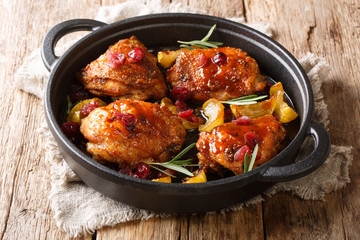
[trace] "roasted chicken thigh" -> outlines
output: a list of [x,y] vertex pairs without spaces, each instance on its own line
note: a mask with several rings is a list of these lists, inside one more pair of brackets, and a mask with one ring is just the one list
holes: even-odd
[[78,78],[92,94],[99,96],[111,96],[114,100],[128,98],[140,100],[155,99],[160,99],[166,95],[167,89],[163,75],[157,65],[157,60],[134,35],[128,39],[119,40],[116,44],[110,46],[108,50],[97,59],[86,66],[79,75]]
[[266,86],[266,82],[260,73],[258,65],[255,60],[239,49],[228,47],[221,47],[223,48],[199,49],[183,52],[179,54],[174,65],[167,72],[167,80],[172,88],[179,88],[186,89],[192,93],[192,99],[199,101],[205,101],[211,98],[222,100],[227,100],[262,92]]
[[244,124],[226,123],[215,128],[210,132],[201,132],[197,144],[199,164],[204,166],[207,169],[212,169],[219,172],[225,168],[237,175],[243,173],[244,159],[244,155],[247,150],[249,157],[257,143],[258,145],[258,154],[257,154],[254,166],[258,166],[266,162],[275,156],[282,148],[286,133],[285,130],[279,121],[273,115],[267,115],[256,119],[251,119],[248,123]]
[[87,151],[92,154],[95,160],[116,163],[120,168],[127,167],[134,168],[139,162],[164,162],[180,151],[185,140],[185,130],[180,120],[177,116],[172,114],[166,106],[161,107],[157,104],[135,100],[124,99],[112,103],[105,107],[99,107],[92,111],[87,117],[82,120],[80,131],[89,142],[87,144]]

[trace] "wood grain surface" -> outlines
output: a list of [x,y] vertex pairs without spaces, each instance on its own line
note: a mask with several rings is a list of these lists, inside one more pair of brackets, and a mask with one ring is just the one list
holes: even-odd
[[[145,221],[134,221],[102,229],[77,239],[322,239],[360,239],[360,162],[358,161],[360,141],[360,79],[360,0],[224,0],[184,0],[183,3],[221,17],[243,17],[249,22],[270,21],[276,39],[299,59],[308,52],[324,57],[330,65],[329,79],[324,85],[322,90],[329,107],[331,119],[329,133],[333,144],[353,146],[354,161],[350,170],[351,183],[341,190],[326,195],[325,201],[305,201],[286,193],[280,193],[268,198],[262,203],[248,207],[240,211],[225,214],[181,216],[160,219],[156,218]],[[10,0],[1,0],[0,5],[0,67],[0,103],[0,155],[0,239],[71,239],[56,226],[48,198],[50,189],[49,176],[49,167],[45,162],[39,135],[36,130],[44,116],[41,100],[17,89],[12,86],[14,74],[27,55],[40,46],[42,40],[47,31],[56,24],[65,20],[75,18],[93,18],[100,6],[112,5],[124,1],[106,0]],[[64,41],[74,36],[68,36]]]

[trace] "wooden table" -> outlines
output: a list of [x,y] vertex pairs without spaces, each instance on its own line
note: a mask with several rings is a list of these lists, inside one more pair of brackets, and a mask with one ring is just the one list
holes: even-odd
[[[360,141],[359,113],[360,109],[360,4],[359,0],[270,0],[262,1],[240,0],[183,0],[182,2],[193,7],[204,9],[210,14],[223,17],[244,17],[248,22],[269,21],[275,33],[274,37],[299,59],[309,51],[325,58],[331,66],[330,79],[323,85],[323,92],[330,111],[331,120],[329,133],[334,144],[343,145],[352,145],[355,158],[350,171],[351,183],[341,190],[328,194],[324,201],[305,201],[286,193],[280,193],[266,199],[266,201],[239,211],[225,214],[186,216],[130,222],[109,228],[100,229],[94,234],[80,237],[86,239],[337,239],[360,239],[360,162],[358,161]],[[14,73],[23,61],[24,57],[40,46],[43,37],[50,28],[62,21],[74,18],[93,18],[100,6],[118,3],[114,0],[83,0],[79,1],[65,0],[16,0],[10,1],[2,0],[0,4],[1,13],[0,38],[1,89],[0,124],[0,171],[1,175],[0,218],[0,239],[69,239],[66,235],[56,227],[48,198],[50,186],[49,179],[49,167],[46,163],[40,145],[40,139],[36,131],[43,116],[41,102],[38,98],[16,89],[12,85]]]

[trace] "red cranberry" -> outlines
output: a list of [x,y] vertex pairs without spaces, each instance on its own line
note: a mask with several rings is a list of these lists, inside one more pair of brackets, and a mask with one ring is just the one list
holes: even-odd
[[175,105],[177,108],[178,112],[182,112],[187,110],[188,108],[188,107],[186,103],[180,100],[176,100]]
[[193,109],[189,109],[178,113],[178,116],[183,118],[187,118],[191,116],[192,114],[193,116]]
[[134,175],[132,171],[129,167],[125,167],[127,168],[123,168],[118,171],[121,173],[129,176],[133,176]]
[[188,118],[187,116],[187,120],[191,122],[201,124],[203,123],[203,119],[199,117],[195,116],[197,115],[191,114]]
[[129,130],[130,131],[134,131],[135,129],[135,115],[134,115],[130,113],[125,113],[115,112],[115,114],[116,118],[120,119],[121,122],[125,129]]
[[145,56],[145,54],[142,48],[141,47],[137,47],[135,48],[128,53],[129,58],[129,62],[134,63],[141,63]]
[[250,132],[245,133],[244,137],[245,143],[252,151],[255,147],[257,143],[258,145],[259,140],[259,136],[255,133],[252,131],[248,131]]
[[74,104],[83,100],[91,98],[91,96],[89,92],[85,89],[84,88],[82,85],[78,84],[71,84],[69,88],[69,96],[72,103]]
[[176,87],[172,89],[169,95],[170,98],[174,101],[178,100],[185,101],[189,100],[190,99],[192,95],[190,91],[187,88],[183,87]]
[[250,117],[244,116],[242,116],[232,121],[232,123],[234,123],[238,125],[249,125],[250,123],[250,119],[251,121]]
[[90,112],[99,107],[99,104],[97,102],[93,101],[91,102],[87,104],[86,104],[81,108],[80,113],[81,118],[83,118],[90,114]]
[[125,63],[126,57],[123,53],[116,52],[110,51],[108,51],[107,54],[107,63],[110,68],[115,69],[119,68],[121,66]]
[[65,135],[73,142],[77,142],[80,138],[81,135],[80,130],[80,124],[75,122],[64,122],[61,126],[61,128]]
[[151,171],[150,172],[150,168],[148,164],[143,163],[139,163],[134,174],[135,177],[143,179],[148,179],[149,176]]
[[234,160],[235,162],[239,162],[244,161],[245,155],[247,152],[248,154],[248,159],[250,159],[251,150],[247,145],[243,145],[239,150],[238,149],[234,155]]
[[218,65],[222,65],[226,63],[227,61],[227,56],[222,52],[218,52],[218,54],[217,52],[213,58],[212,57],[212,62]]
[[194,114],[194,110],[192,109],[188,109],[187,104],[179,100],[178,99],[175,103],[176,107],[177,105],[178,112],[178,116],[182,118],[184,118],[191,122],[196,123],[202,124],[203,123],[203,119],[199,117],[198,117]]
[[200,68],[206,65],[208,61],[208,59],[205,55],[205,54],[202,53],[197,59],[198,67]]

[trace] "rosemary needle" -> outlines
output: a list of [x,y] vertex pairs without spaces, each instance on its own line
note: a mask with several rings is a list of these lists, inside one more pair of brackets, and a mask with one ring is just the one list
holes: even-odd
[[252,170],[255,162],[256,157],[258,153],[258,144],[256,144],[256,145],[251,156],[250,163],[248,160],[248,152],[245,153],[244,160],[244,173],[245,173]]
[[254,165],[255,160],[257,156],[258,150],[258,144],[256,144],[255,149],[254,147],[253,153],[251,157],[248,169],[248,171],[251,171]]
[[245,174],[248,170],[248,152],[246,152],[244,158],[244,172]]

